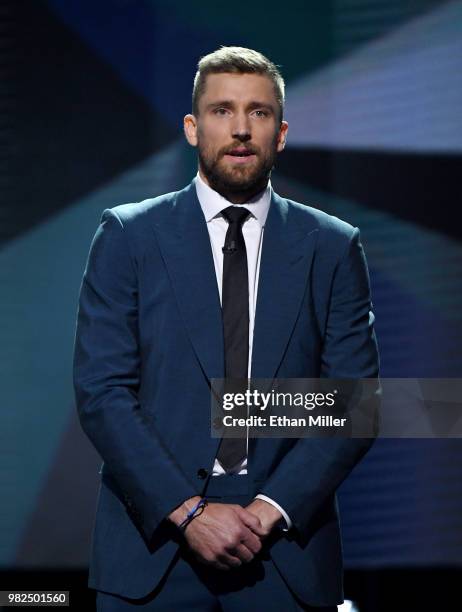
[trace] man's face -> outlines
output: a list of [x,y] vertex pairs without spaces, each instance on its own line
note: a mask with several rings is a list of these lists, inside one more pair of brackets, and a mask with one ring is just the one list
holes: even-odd
[[279,121],[279,109],[272,81],[267,76],[256,74],[221,73],[207,75],[205,91],[199,100],[199,109],[198,116],[189,115],[185,116],[185,132],[190,144],[198,147],[199,163],[201,175],[211,187],[224,195],[239,194],[249,195],[264,188],[274,165],[277,153],[284,148],[287,123]]

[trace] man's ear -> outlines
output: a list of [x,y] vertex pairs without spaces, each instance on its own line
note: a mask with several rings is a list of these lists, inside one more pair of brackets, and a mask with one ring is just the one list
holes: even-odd
[[280,152],[284,149],[286,141],[288,128],[288,122],[286,121],[281,121],[281,124],[279,129],[277,147],[277,151]]
[[184,118],[184,130],[185,136],[187,140],[190,145],[196,147],[197,145],[197,122],[195,116],[191,114],[187,114]]

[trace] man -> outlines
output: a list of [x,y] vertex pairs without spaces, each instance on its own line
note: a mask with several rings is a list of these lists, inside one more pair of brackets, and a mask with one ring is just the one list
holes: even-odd
[[193,88],[193,112],[183,119],[186,138],[198,151],[198,176],[184,190],[105,211],[92,245],[82,285],[76,339],[74,380],[81,425],[104,460],[94,535],[89,585],[98,591],[98,610],[199,610],[335,610],[342,597],[341,547],[335,490],[371,445],[368,439],[217,439],[210,436],[210,381],[214,378],[327,378],[378,377],[378,353],[373,329],[368,272],[357,229],[320,211],[279,197],[268,182],[277,154],[285,147],[288,125],[283,119],[284,82],[275,65],[255,50],[226,46],[200,60]]

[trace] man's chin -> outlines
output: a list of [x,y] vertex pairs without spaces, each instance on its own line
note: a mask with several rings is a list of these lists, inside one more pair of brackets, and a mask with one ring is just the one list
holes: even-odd
[[222,177],[219,183],[222,188],[223,189],[231,193],[245,193],[252,190],[262,182],[262,179],[258,180],[249,180],[245,177],[241,176],[242,177]]
[[233,167],[225,170],[216,175],[221,184],[231,190],[242,191],[246,191],[252,188],[256,185],[264,181],[265,177],[259,172],[257,173],[254,168],[246,167]]

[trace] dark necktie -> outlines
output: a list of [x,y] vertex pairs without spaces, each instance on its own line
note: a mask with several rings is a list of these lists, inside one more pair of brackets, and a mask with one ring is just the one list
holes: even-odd
[[[242,227],[245,220],[250,214],[248,210],[244,208],[230,206],[221,212],[229,224],[223,249],[222,311],[225,355],[225,392],[244,392],[247,388],[249,340],[249,298],[247,256]],[[246,454],[246,437],[238,438],[223,438],[217,454],[217,458],[225,470],[229,470],[244,458]],[[237,414],[233,409],[233,416],[247,416],[247,408],[242,406],[243,414]]]

